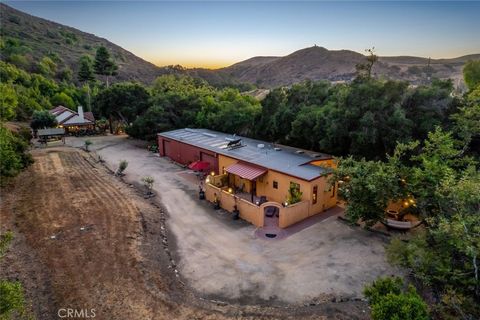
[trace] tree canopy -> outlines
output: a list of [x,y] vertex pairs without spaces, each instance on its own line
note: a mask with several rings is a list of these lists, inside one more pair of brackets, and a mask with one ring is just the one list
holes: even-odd
[[110,56],[110,54],[106,47],[100,46],[96,52],[94,64],[94,69],[96,74],[105,76],[106,80],[107,88],[109,85],[109,76],[116,75],[118,67]]

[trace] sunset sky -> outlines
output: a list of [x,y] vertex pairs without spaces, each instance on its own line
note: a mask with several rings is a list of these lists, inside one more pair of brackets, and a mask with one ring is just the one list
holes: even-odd
[[480,52],[480,2],[435,2],[431,1],[407,2],[379,1],[365,2],[355,1],[351,2],[341,1],[278,2],[270,1],[253,2],[241,1],[189,2],[143,1],[3,1],[8,5],[28,13],[76,28],[107,39],[143,58],[158,65],[180,64],[189,67],[202,67],[215,68],[229,65],[254,56],[281,56],[314,44],[331,49],[348,49],[363,53],[365,48],[375,46],[378,54],[383,56],[410,55],[437,58],[447,58]]

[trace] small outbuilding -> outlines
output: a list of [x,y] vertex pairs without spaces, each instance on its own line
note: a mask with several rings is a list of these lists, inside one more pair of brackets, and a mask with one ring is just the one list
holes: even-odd
[[64,144],[65,144],[65,129],[63,128],[48,128],[46,129],[39,129],[37,133],[40,143],[42,143],[46,145],[49,140],[53,138],[61,139]]

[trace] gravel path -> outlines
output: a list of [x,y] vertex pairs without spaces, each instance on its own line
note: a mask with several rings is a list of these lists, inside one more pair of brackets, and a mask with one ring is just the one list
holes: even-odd
[[[362,297],[363,286],[379,276],[395,273],[385,260],[384,249],[385,243],[375,234],[344,225],[334,215],[282,240],[274,241],[255,238],[255,227],[243,221],[232,221],[229,215],[212,209],[207,203],[197,200],[197,186],[181,176],[189,173],[184,169],[139,147],[137,142],[122,136],[89,137],[93,144],[89,147],[99,154],[113,170],[121,159],[129,161],[125,179],[132,182],[138,182],[146,175],[155,177],[154,189],[159,195],[160,200],[169,213],[168,226],[176,238],[180,274],[197,291],[203,296],[215,299],[245,303],[261,303],[280,304],[284,302],[300,304],[341,297],[358,298]],[[82,147],[84,138],[67,138],[67,144]]]

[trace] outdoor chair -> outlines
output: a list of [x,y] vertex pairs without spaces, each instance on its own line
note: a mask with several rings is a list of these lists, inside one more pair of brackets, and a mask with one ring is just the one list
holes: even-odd
[[275,213],[275,208],[273,207],[267,207],[266,209],[266,213],[265,213],[267,217],[273,217]]
[[259,201],[259,205],[260,205],[264,203],[268,201],[267,200],[266,196],[261,196]]

